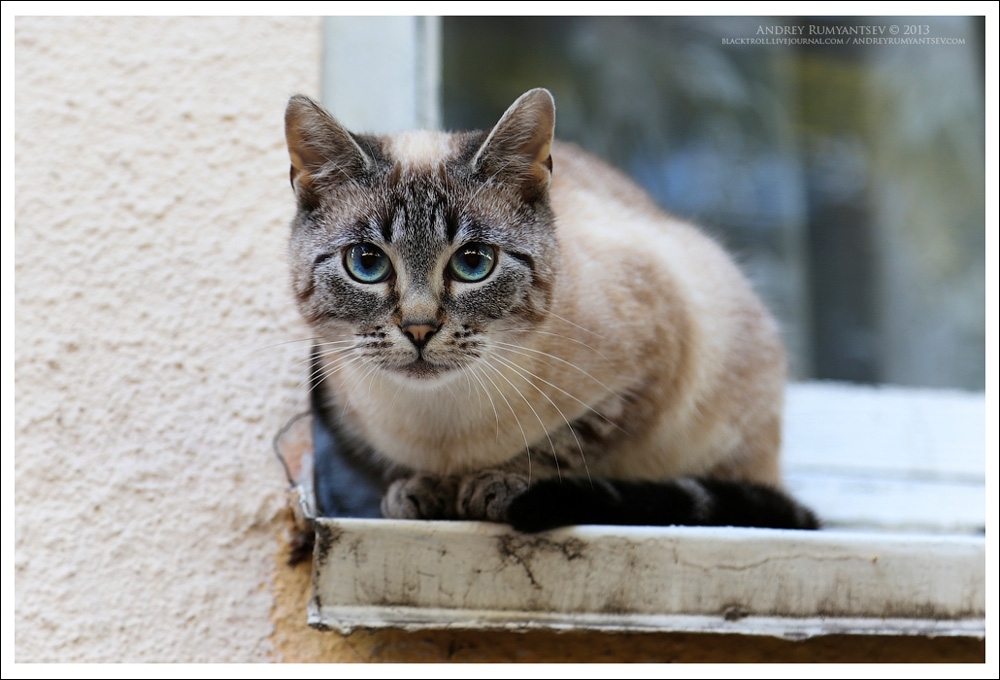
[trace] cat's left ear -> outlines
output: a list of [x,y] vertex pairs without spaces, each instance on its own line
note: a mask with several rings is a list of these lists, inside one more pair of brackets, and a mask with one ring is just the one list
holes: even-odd
[[471,163],[475,174],[486,179],[499,177],[518,185],[525,200],[533,201],[543,196],[550,182],[552,170],[551,148],[554,134],[555,108],[553,97],[547,89],[537,88],[525,93],[512,104],[491,131],[473,158]]

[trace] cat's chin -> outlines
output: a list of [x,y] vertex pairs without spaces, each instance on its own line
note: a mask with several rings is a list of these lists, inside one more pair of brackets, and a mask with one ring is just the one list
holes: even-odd
[[445,377],[451,374],[457,370],[455,366],[448,366],[432,363],[422,358],[418,358],[411,363],[396,367],[392,370],[397,374],[416,381],[431,381]]

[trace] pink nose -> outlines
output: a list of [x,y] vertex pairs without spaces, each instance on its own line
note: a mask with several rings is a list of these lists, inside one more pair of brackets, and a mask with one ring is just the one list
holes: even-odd
[[418,347],[422,347],[439,328],[440,326],[436,324],[426,323],[409,323],[401,326],[402,332],[409,337],[412,342]]

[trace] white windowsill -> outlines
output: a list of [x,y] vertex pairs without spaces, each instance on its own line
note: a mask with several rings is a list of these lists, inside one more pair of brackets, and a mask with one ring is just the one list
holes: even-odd
[[[817,532],[701,527],[574,527],[528,536],[495,524],[319,518],[313,562],[313,598],[308,612],[310,626],[348,632],[356,628],[472,628],[720,632],[800,638],[823,634],[949,635],[985,636],[985,401],[982,394],[812,383],[790,386],[786,411],[786,472],[791,492],[816,509],[829,528]],[[309,515],[308,489],[294,492],[301,511]]]

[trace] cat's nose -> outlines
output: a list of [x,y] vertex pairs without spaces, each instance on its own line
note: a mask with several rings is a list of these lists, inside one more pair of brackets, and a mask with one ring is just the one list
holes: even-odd
[[440,328],[440,324],[432,322],[417,322],[415,323],[405,323],[400,327],[402,331],[418,349],[421,349]]

